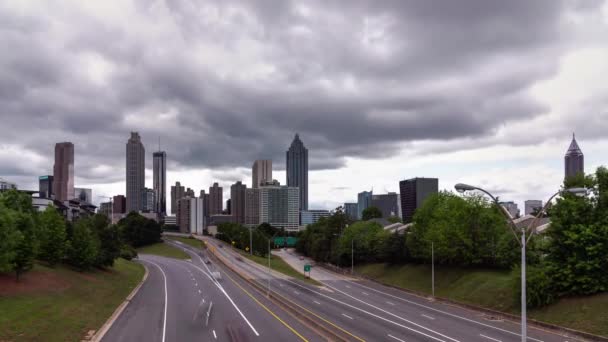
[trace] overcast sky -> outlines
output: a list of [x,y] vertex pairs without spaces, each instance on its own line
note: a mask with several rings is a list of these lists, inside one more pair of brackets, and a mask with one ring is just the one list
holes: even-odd
[[442,189],[450,189],[459,181],[484,186],[506,200],[545,199],[560,187],[563,176],[563,157],[574,131],[585,156],[587,173],[608,161],[608,4],[602,1],[513,0],[507,1],[470,0],[458,1],[357,0],[329,1],[216,0],[48,1],[7,0],[0,2],[0,176],[26,189],[37,189],[37,176],[52,173],[54,143],[62,141],[74,142],[76,186],[92,188],[94,196],[125,194],[125,147],[130,131],[139,131],[146,148],[147,186],[152,187],[151,156],[160,142],[168,157],[168,186],[177,181],[198,191],[217,180],[228,194],[229,185],[238,179],[251,184],[251,163],[256,159],[273,159],[276,179],[285,183],[285,152],[297,131],[310,152],[310,208],[333,208],[346,201],[355,201],[357,192],[373,188],[374,192],[398,191],[398,180],[419,176],[439,178]]

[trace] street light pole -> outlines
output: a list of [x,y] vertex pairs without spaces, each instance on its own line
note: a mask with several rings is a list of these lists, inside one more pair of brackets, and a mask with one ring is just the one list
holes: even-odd
[[250,253],[252,256],[252,248],[253,250],[252,245],[252,228],[250,225],[249,229],[250,241]]
[[432,250],[432,296],[435,297],[435,279],[434,262],[434,244],[433,240],[431,244]]
[[354,273],[354,238],[352,238],[351,241],[351,275],[355,274]]
[[269,297],[270,291],[270,280],[271,275],[270,256],[270,252],[271,254],[270,245],[270,238],[268,241],[268,273],[267,292],[267,297]]
[[[466,191],[476,190],[481,191],[488,195],[500,209],[502,213],[506,216],[512,228],[511,229],[521,247],[521,332],[522,342],[527,342],[527,313],[526,290],[526,249],[527,241],[531,238],[534,229],[536,229],[534,225],[551,202],[561,191],[556,192],[553,196],[550,197],[543,207],[527,228],[521,228],[521,241],[517,237],[517,232],[518,228],[510,214],[499,203],[497,198],[487,191],[478,187],[460,183],[455,185],[455,189],[459,192],[463,193]],[[574,194],[578,196],[583,196],[587,194],[587,188],[568,188],[563,191]],[[529,237],[526,236],[529,230],[531,232]]]

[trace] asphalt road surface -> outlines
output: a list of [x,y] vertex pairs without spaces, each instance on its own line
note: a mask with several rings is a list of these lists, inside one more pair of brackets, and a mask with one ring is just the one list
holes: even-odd
[[[472,341],[495,342],[512,342],[521,341],[520,326],[517,322],[498,320],[482,313],[460,307],[436,302],[372,282],[349,278],[317,267],[311,273],[324,285],[320,287],[311,285],[274,272],[269,273],[268,269],[243,257],[222,242],[211,238],[204,238],[209,247],[226,262],[262,285],[267,286],[270,277],[271,290],[289,299],[290,302],[315,315],[326,323],[348,335],[348,340],[359,341],[408,341],[468,342]],[[528,341],[564,342],[581,340],[528,326]],[[301,262],[297,255],[290,255],[298,261],[293,265],[299,268]]]
[[[149,271],[148,279],[105,335],[102,341],[278,341],[319,341],[323,340],[314,330],[302,324],[269,300],[236,275],[221,265],[204,263],[199,251],[194,252],[193,248],[177,244],[191,255],[191,260],[179,260],[150,255],[139,255],[140,262],[146,266]],[[221,276],[220,281],[213,277],[214,272],[219,272]]]

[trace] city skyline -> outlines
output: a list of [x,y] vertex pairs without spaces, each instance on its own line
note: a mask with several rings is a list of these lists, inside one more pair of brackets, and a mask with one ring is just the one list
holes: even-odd
[[[25,188],[36,189],[37,176],[52,174],[52,143],[71,140],[77,148],[75,184],[89,188],[99,197],[124,193],[124,141],[130,131],[139,131],[149,152],[157,148],[150,144],[160,137],[167,155],[167,185],[179,181],[199,191],[218,180],[228,197],[228,185],[240,180],[249,186],[251,162],[259,158],[273,159],[274,179],[285,180],[285,149],[297,131],[310,151],[309,208],[329,209],[354,200],[358,192],[372,187],[382,193],[398,190],[398,180],[413,177],[439,177],[441,189],[451,190],[456,182],[475,183],[495,191],[502,199],[515,201],[522,209],[524,199],[549,197],[563,181],[563,156],[573,130],[584,153],[587,173],[606,162],[608,111],[605,104],[606,85],[596,75],[608,72],[608,50],[604,38],[608,32],[608,4],[595,1],[584,7],[558,1],[511,1],[487,7],[470,2],[471,11],[460,11],[456,4],[437,12],[433,3],[362,1],[360,6],[341,7],[314,1],[303,8],[287,3],[272,10],[260,3],[236,2],[230,6],[251,20],[237,23],[227,16],[225,25],[209,18],[210,13],[226,13],[227,3],[205,4],[210,9],[159,6],[156,11],[145,11],[129,1],[117,11],[116,5],[65,3],[66,12],[55,13],[51,4],[7,3],[0,11],[10,29],[0,31],[8,45],[0,66],[15,83],[1,90],[0,103],[8,130],[0,138],[0,176]],[[495,21],[513,29],[498,31],[490,42],[485,35]],[[146,185],[152,185],[152,156],[146,157]],[[121,49],[107,43],[116,40],[115,32],[120,32]],[[260,28],[276,39],[264,39],[257,34]],[[175,15],[183,15],[184,20],[174,21]],[[231,44],[217,44],[218,39]]]

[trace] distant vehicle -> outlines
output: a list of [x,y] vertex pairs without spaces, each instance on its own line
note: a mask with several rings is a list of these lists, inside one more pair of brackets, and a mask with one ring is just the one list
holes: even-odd
[[223,248],[223,245],[219,244],[218,246],[219,248]]
[[205,259],[204,262],[206,264],[210,264],[211,263],[209,259]]
[[300,260],[304,260],[304,257],[302,256],[299,257]]

